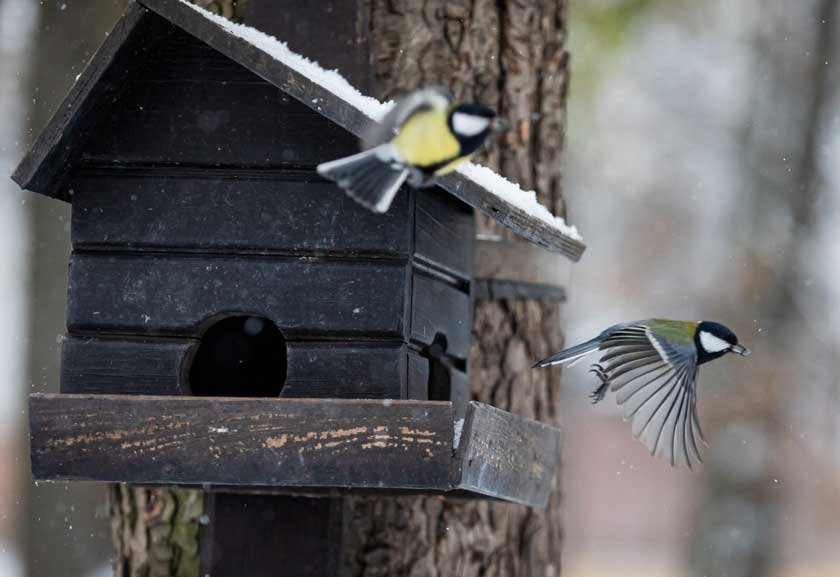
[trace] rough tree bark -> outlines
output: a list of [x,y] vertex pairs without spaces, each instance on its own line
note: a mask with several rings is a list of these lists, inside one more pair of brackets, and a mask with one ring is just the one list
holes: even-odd
[[[543,202],[559,214],[565,213],[560,185],[568,69],[565,2],[553,0],[518,2],[507,0],[428,0],[422,3],[396,3],[385,0],[374,0],[371,9],[371,46],[379,97],[391,97],[424,85],[446,85],[461,99],[473,99],[495,106],[513,129],[492,145],[484,160],[524,186],[538,189]],[[559,492],[556,486],[548,510],[536,511],[513,505],[480,501],[460,502],[434,498],[352,499],[347,500],[344,568],[352,576],[472,576],[559,575],[562,536]],[[557,305],[519,299],[477,303],[474,313],[473,340],[470,363],[474,397],[520,414],[557,424],[557,372],[529,370],[533,361],[561,347]],[[505,235],[504,231],[484,217],[479,219],[481,233]]]

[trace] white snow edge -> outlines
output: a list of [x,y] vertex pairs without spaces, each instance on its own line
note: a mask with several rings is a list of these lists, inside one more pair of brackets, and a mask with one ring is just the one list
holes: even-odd
[[[290,50],[286,44],[274,37],[248,26],[233,22],[185,0],[178,0],[182,3],[218,25],[229,33],[244,40],[343,100],[373,120],[378,121],[395,105],[391,101],[384,103],[375,98],[363,94],[349,83],[337,70],[326,70],[315,62]],[[503,200],[513,205],[571,239],[582,242],[582,237],[575,226],[570,225],[561,217],[555,216],[543,205],[538,202],[536,192],[532,190],[524,190],[517,184],[510,181],[487,167],[466,161],[455,170],[463,176],[485,188]]]

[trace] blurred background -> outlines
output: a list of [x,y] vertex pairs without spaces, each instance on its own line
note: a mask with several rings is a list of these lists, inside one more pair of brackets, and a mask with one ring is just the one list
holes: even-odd
[[[611,399],[591,407],[587,395],[597,384],[582,366],[566,371],[562,398],[566,435],[564,478],[565,528],[564,576],[828,577],[840,574],[840,383],[835,371],[840,365],[840,126],[838,80],[840,8],[835,0],[571,0],[570,46],[572,65],[565,189],[571,218],[587,238],[588,252],[573,272],[564,321],[571,342],[583,341],[615,322],[655,316],[725,321],[755,353],[747,359],[732,357],[703,368],[700,378],[700,417],[710,444],[700,471],[675,470],[653,458],[634,440]],[[69,210],[63,203],[21,192],[7,177],[121,12],[124,0],[0,0],[0,350],[0,577],[108,576],[109,536],[103,489],[81,485],[34,486],[29,479],[25,424],[25,396],[32,391],[55,391],[63,317]]]

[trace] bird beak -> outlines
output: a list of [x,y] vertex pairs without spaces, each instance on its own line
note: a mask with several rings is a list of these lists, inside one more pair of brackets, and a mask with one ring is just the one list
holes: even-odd
[[742,345],[738,344],[733,346],[729,349],[734,353],[739,355],[745,357],[749,356],[752,352],[747,348]]

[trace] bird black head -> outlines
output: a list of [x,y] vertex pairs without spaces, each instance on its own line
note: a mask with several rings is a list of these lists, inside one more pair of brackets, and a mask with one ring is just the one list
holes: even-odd
[[449,128],[461,145],[461,155],[470,154],[479,148],[489,134],[496,126],[496,113],[491,109],[482,105],[471,103],[462,103],[453,107],[449,114],[448,119]]
[[738,338],[729,328],[719,323],[708,321],[702,321],[697,326],[694,338],[698,354],[698,365],[713,360],[731,352],[743,356],[749,356],[750,350],[738,343]]

